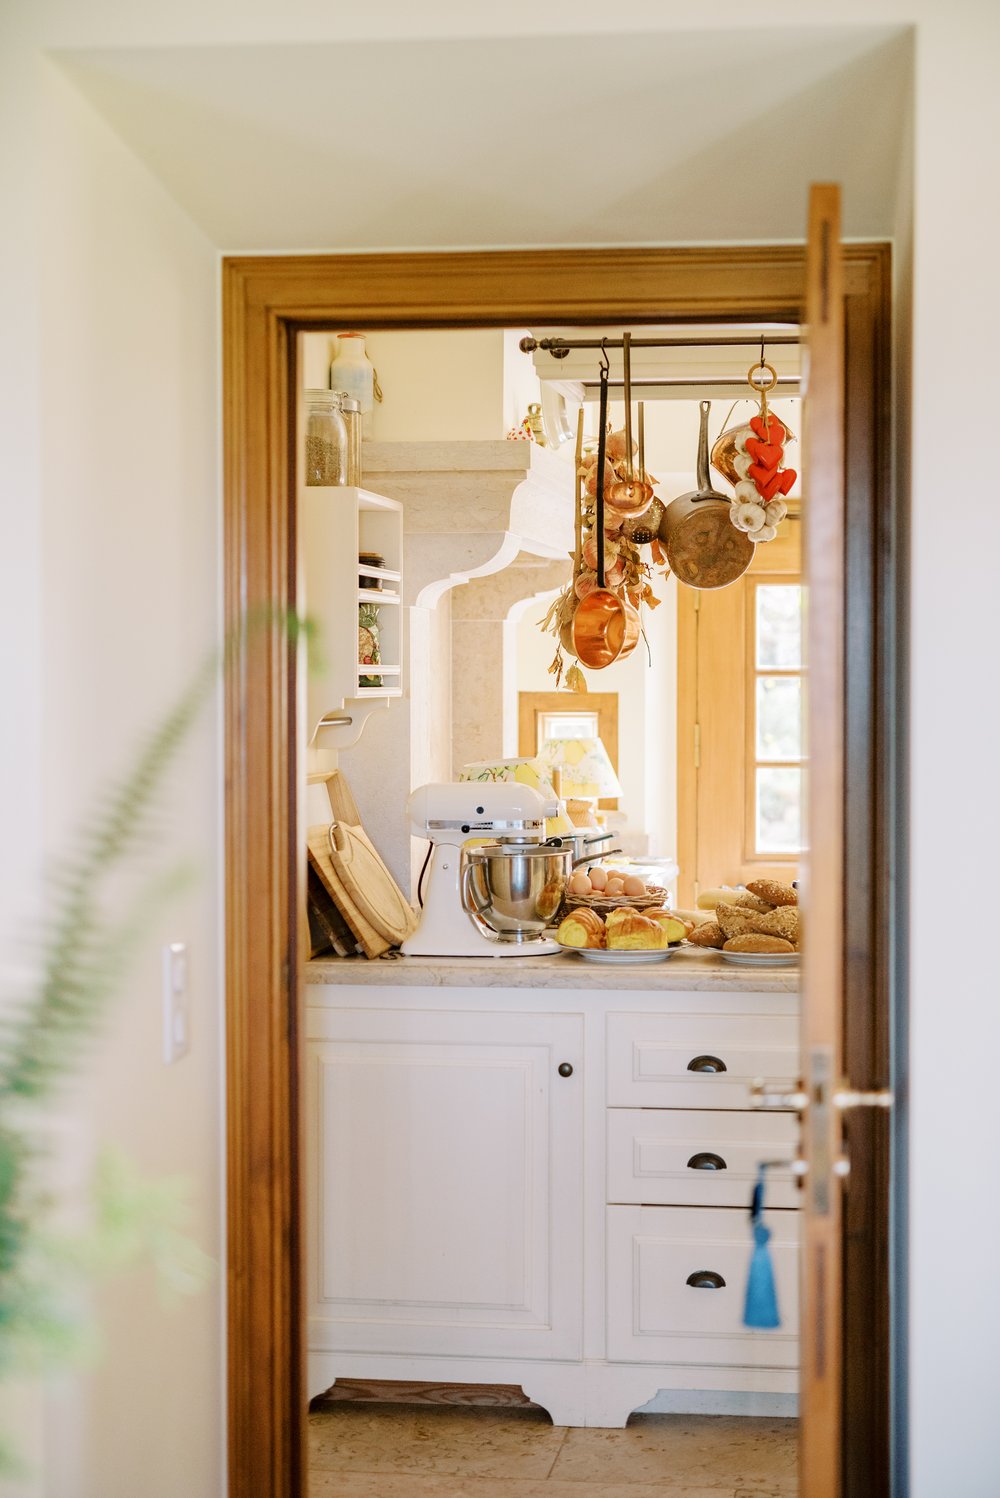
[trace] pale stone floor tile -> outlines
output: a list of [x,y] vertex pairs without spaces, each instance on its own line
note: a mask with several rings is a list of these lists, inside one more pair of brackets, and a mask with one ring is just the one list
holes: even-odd
[[542,1411],[481,1408],[473,1410],[424,1406],[359,1406],[349,1410],[342,1405],[310,1415],[310,1466],[315,1470],[398,1473],[513,1479],[546,1479],[566,1435],[565,1429],[555,1428]]
[[[646,1483],[629,1483],[595,1487],[589,1484],[553,1480],[525,1481],[521,1480],[453,1477],[439,1474],[427,1476],[374,1473],[314,1471],[310,1479],[309,1498],[585,1498],[589,1494],[605,1498],[732,1498],[732,1488],[651,1485]],[[771,1494],[754,1494],[751,1498],[772,1498]]]
[[626,1430],[554,1428],[542,1411],[529,1409],[340,1404],[315,1411],[309,1419],[311,1498],[580,1498],[596,1489],[601,1498],[795,1498],[797,1427],[793,1420],[708,1416],[636,1415]]
[[607,1484],[619,1482],[674,1484],[685,1482],[731,1492],[738,1489],[767,1491],[784,1488],[794,1495],[797,1457],[797,1422],[790,1419],[718,1416],[635,1415],[626,1430],[570,1429],[552,1470],[552,1478]]

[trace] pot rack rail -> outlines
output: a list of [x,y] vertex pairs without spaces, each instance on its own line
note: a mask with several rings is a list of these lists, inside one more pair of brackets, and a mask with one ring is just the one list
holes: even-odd
[[[766,334],[687,337],[630,338],[630,348],[730,348],[751,347],[760,349],[760,367],[765,367],[765,350],[767,346],[798,346],[801,342],[800,334],[775,332]],[[527,355],[542,350],[558,360],[565,359],[575,349],[594,350],[606,353],[610,349],[623,349],[626,341],[622,338],[569,339],[553,337],[538,339],[526,334],[519,342],[519,349]],[[689,376],[681,375],[633,379],[630,386],[635,390],[676,389],[681,390],[720,389],[733,390],[746,388],[748,379],[730,380],[716,376]],[[799,375],[777,375],[771,388],[778,394],[783,386],[797,392],[801,381]],[[597,387],[598,379],[584,378],[581,383],[586,391]],[[622,389],[625,381],[613,379],[608,382],[609,389]]]
[[[802,341],[796,333],[778,333],[762,336],[758,333],[753,337],[720,335],[711,337],[631,338],[631,348],[681,348],[752,347],[761,349],[763,359],[763,347],[767,345],[797,345]],[[622,349],[625,341],[621,338],[579,339],[545,338],[539,340],[527,334],[519,342],[519,349],[526,354],[544,350],[557,359],[566,358],[572,349]]]

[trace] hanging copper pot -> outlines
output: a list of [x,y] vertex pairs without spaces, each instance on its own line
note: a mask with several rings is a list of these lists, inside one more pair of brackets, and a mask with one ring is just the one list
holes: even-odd
[[600,427],[595,525],[597,544],[597,587],[578,603],[572,622],[572,649],[582,665],[591,669],[602,669],[627,656],[636,648],[640,634],[640,620],[637,610],[605,586],[605,513],[603,476],[606,447],[608,395],[608,366],[605,358],[600,370]]
[[702,401],[697,464],[698,488],[675,499],[665,509],[659,532],[670,568],[680,581],[699,589],[711,589],[727,586],[744,574],[754,557],[754,543],[731,523],[729,498],[710,487],[708,445],[708,425],[711,402]]

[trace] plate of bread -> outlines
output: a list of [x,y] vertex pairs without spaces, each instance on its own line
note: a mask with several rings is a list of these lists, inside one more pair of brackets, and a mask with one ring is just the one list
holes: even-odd
[[793,965],[798,962],[802,928],[796,888],[768,878],[748,882],[745,888],[725,888],[701,892],[698,905],[712,915],[695,926],[687,939],[692,946],[718,950],[724,960],[739,965],[769,967]]
[[663,960],[671,956],[693,928],[666,908],[638,911],[627,905],[613,908],[605,916],[585,904],[566,913],[555,933],[556,940],[563,949],[592,961],[624,964]]

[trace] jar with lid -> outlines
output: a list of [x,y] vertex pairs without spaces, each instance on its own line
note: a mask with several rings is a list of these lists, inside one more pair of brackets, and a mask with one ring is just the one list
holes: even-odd
[[358,401],[362,418],[372,412],[375,400],[375,372],[366,352],[364,334],[359,332],[344,332],[336,335],[336,351],[331,366],[331,387]]
[[361,462],[362,442],[362,419],[359,401],[342,393],[340,400],[340,409],[345,422],[347,433],[347,485],[360,487],[362,483],[362,466]]
[[347,484],[348,434],[337,393],[329,391],[306,391],[307,409],[305,440],[305,482],[307,486],[333,486]]

